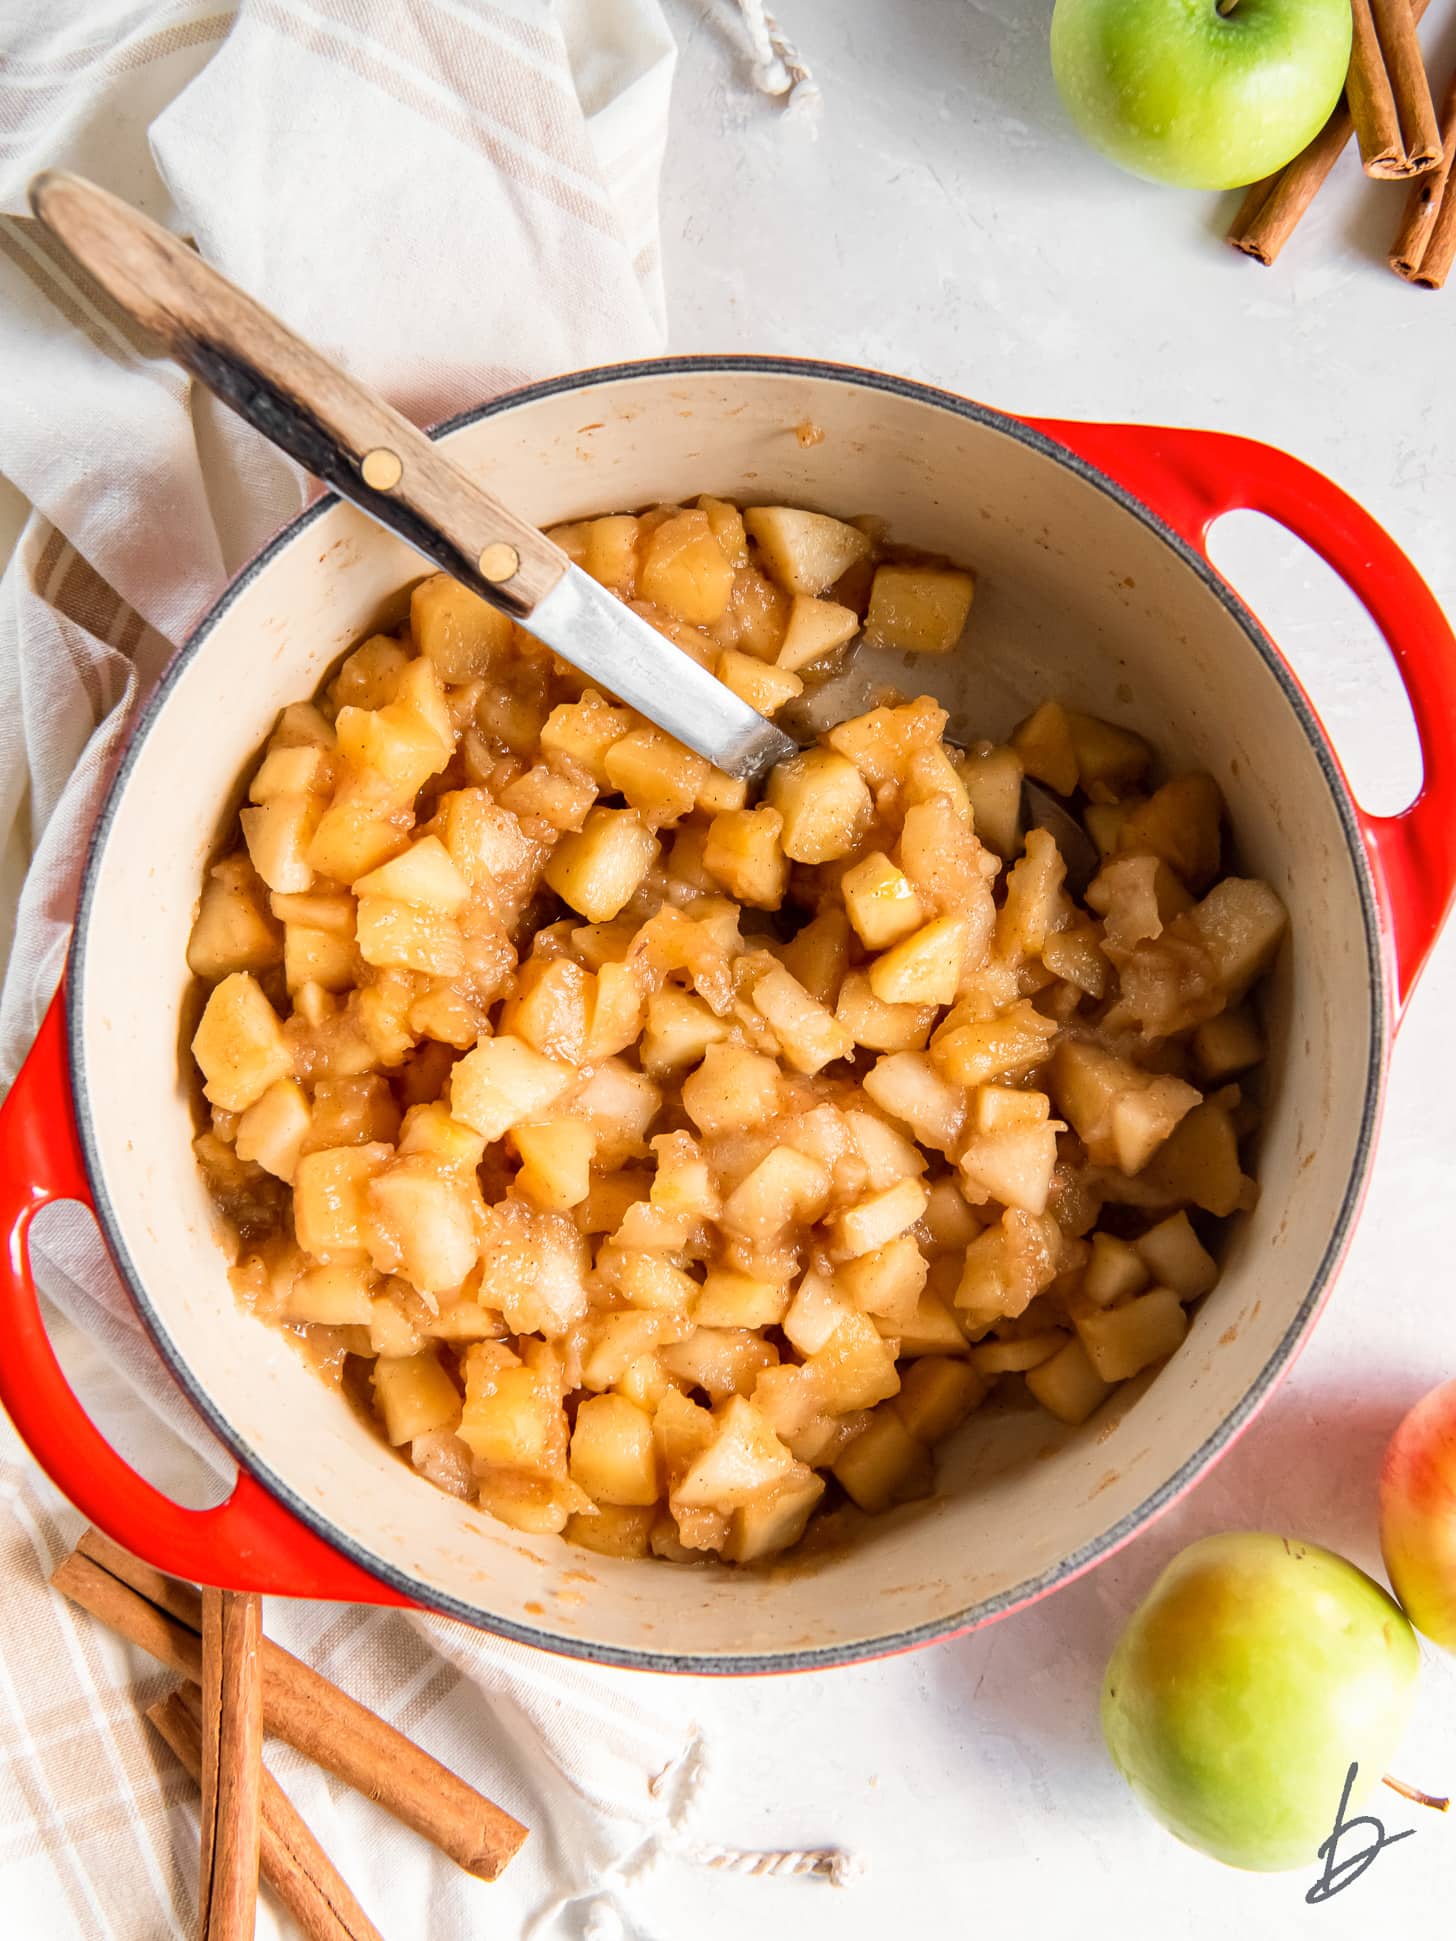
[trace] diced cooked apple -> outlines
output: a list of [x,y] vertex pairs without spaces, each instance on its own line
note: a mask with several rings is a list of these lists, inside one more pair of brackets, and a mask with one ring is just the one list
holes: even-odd
[[[854,1311],[852,1299],[836,1280],[812,1268],[803,1277],[787,1310],[783,1325],[786,1337],[796,1352],[805,1357],[812,1356],[827,1344],[843,1320]],[[815,1408],[822,1407],[822,1399],[816,1396]]]
[[536,1205],[546,1211],[566,1211],[584,1201],[590,1188],[590,1170],[597,1142],[593,1129],[577,1119],[560,1119],[516,1126],[512,1135],[523,1163],[516,1179],[516,1188]]
[[371,1299],[368,1326],[369,1349],[377,1356],[402,1359],[420,1353],[427,1343],[401,1295],[403,1284],[391,1278],[383,1282],[378,1293]]
[[1239,1163],[1237,1134],[1230,1113],[1221,1106],[1206,1100],[1189,1111],[1151,1160],[1140,1179],[1154,1199],[1165,1204],[1190,1203],[1222,1218],[1242,1205],[1252,1183],[1245,1180]]
[[903,780],[913,756],[918,750],[940,746],[948,719],[947,712],[928,696],[897,706],[883,706],[838,724],[825,735],[827,744],[853,761],[873,790],[888,782]]
[[341,790],[319,821],[307,850],[307,863],[320,876],[347,885],[407,847],[408,831],[387,813],[388,806],[370,792],[347,789]]
[[957,1165],[969,1199],[979,1204],[987,1197],[1038,1215],[1044,1212],[1057,1155],[1056,1134],[1064,1128],[1056,1120],[1038,1124],[1026,1124],[995,1131],[973,1133],[957,1157]]
[[941,1356],[926,1356],[917,1360],[904,1374],[900,1391],[889,1404],[907,1429],[921,1443],[929,1448],[950,1434],[984,1401],[990,1387],[968,1360]]
[[390,806],[408,804],[428,779],[442,769],[454,753],[454,731],[439,680],[429,659],[418,657],[403,668],[394,700],[381,709],[341,708],[336,722],[339,750],[355,775],[368,778]]
[[637,590],[637,548],[640,530],[639,519],[630,515],[608,515],[587,522],[583,527],[584,549],[581,563],[585,571],[624,600],[633,599]]
[[778,1350],[758,1332],[746,1329],[697,1326],[681,1340],[672,1342],[661,1350],[662,1365],[673,1375],[693,1388],[703,1389],[716,1403],[733,1396],[750,1394],[763,1370],[778,1363]]
[[573,1068],[539,1053],[519,1039],[508,1035],[484,1040],[453,1067],[450,1088],[451,1115],[493,1141],[518,1124],[539,1117],[573,1085],[577,1075]]
[[824,593],[853,563],[869,554],[872,543],[862,531],[829,516],[783,505],[744,508],[743,523],[758,547],[768,572],[790,593],[814,596]]
[[1056,1354],[1070,1337],[1064,1329],[1049,1329],[997,1339],[989,1339],[971,1346],[970,1355],[972,1366],[984,1379],[993,1380],[1005,1373],[1025,1373]]
[[428,1348],[404,1358],[379,1357],[373,1366],[373,1392],[387,1439],[397,1447],[435,1429],[452,1427],[460,1420],[461,1396],[432,1349]]
[[824,1492],[825,1482],[804,1464],[797,1464],[794,1470],[733,1511],[728,1536],[721,1553],[727,1562],[743,1565],[786,1550],[800,1539],[812,1512]]
[[1074,1318],[1077,1335],[1096,1374],[1105,1382],[1112,1383],[1130,1378],[1144,1368],[1172,1353],[1183,1341],[1189,1322],[1177,1295],[1167,1288],[1154,1288],[1114,1308],[1079,1311]]
[[960,1006],[944,1020],[930,1042],[930,1059],[947,1080],[958,1086],[980,1087],[994,1081],[1019,1077],[1046,1063],[1057,1028],[1055,1023],[1024,1001],[989,1019],[965,1014]]
[[1140,1172],[1179,1121],[1200,1102],[1197,1090],[1173,1076],[1149,1074],[1121,1058],[1087,1041],[1070,1041],[1059,1046],[1052,1065],[1052,1085],[1057,1101],[1096,1164],[1115,1166],[1130,1176]]
[[368,1265],[339,1263],[331,1265],[316,1265],[297,1276],[288,1294],[287,1313],[290,1321],[328,1326],[369,1326],[371,1302],[377,1278]]
[[918,1051],[926,1047],[937,1013],[934,1005],[886,1004],[874,995],[867,973],[856,970],[845,975],[839,992],[834,1016],[855,1044],[878,1051]]
[[1206,889],[1218,871],[1221,852],[1221,826],[1225,807],[1218,786],[1208,774],[1192,773],[1169,780],[1125,819],[1117,836],[1122,851],[1148,851],[1161,857],[1195,893]]
[[279,1179],[291,1182],[310,1123],[310,1107],[301,1087],[293,1079],[278,1079],[243,1113],[238,1125],[235,1144],[239,1159],[256,1162]]
[[699,496],[695,504],[707,514],[709,525],[725,557],[736,571],[746,568],[749,562],[747,540],[743,517],[737,506],[729,502],[705,494]]
[[694,1306],[694,1316],[699,1326],[714,1329],[758,1329],[777,1326],[782,1323],[791,1301],[787,1286],[763,1280],[725,1267],[717,1267],[706,1274]]
[[855,764],[831,748],[815,747],[778,764],[769,776],[764,799],[783,817],[779,844],[790,859],[807,864],[821,864],[849,855],[859,842],[874,812],[868,788]]
[[1100,1307],[1107,1307],[1142,1291],[1150,1281],[1149,1269],[1138,1252],[1130,1243],[1104,1232],[1094,1232],[1090,1240],[1091,1253],[1082,1280],[1081,1291],[1085,1298]]
[[761,1245],[768,1242],[792,1220],[807,1224],[817,1219],[830,1199],[831,1177],[822,1163],[785,1145],[771,1149],[725,1199],[719,1222],[729,1231]]
[[642,987],[634,970],[624,962],[604,963],[597,968],[587,992],[588,1020],[584,1062],[591,1064],[625,1051],[636,1042],[642,1030],[644,1010]]
[[644,1153],[646,1135],[662,1104],[662,1093],[650,1077],[632,1069],[617,1058],[599,1062],[571,1097],[571,1115],[586,1120],[596,1131],[598,1143],[596,1165],[609,1171]]
[[928,1275],[928,1264],[909,1232],[896,1236],[879,1247],[844,1262],[837,1272],[838,1285],[861,1310],[892,1324],[913,1319]]
[[794,672],[825,658],[846,644],[859,631],[860,621],[857,612],[833,601],[800,594],[792,598],[787,625],[777,656],[778,666]]
[[512,623],[507,615],[488,605],[484,600],[443,573],[420,582],[411,592],[410,631],[421,652],[432,662],[442,681],[455,685],[485,678],[510,645]]
[[1117,800],[1141,782],[1151,763],[1152,751],[1141,735],[1094,716],[1069,710],[1068,719],[1080,784],[1094,803]]
[[753,1004],[777,1038],[783,1058],[794,1070],[811,1076],[830,1063],[851,1055],[855,1043],[847,1030],[824,1005],[820,1004],[783,966],[777,964],[758,977],[753,986]]
[[709,626],[722,615],[732,587],[734,570],[718,543],[705,510],[693,508],[676,513],[655,527],[643,545],[637,587],[642,598],[670,612],[690,625]]
[[543,755],[564,759],[586,772],[600,789],[608,785],[604,758],[609,748],[633,729],[637,719],[630,710],[614,707],[593,689],[587,689],[577,702],[559,704],[548,717],[539,735]]
[[292,1056],[278,1016],[255,978],[248,972],[232,972],[212,989],[190,1047],[204,1078],[206,1096],[212,1104],[229,1111],[242,1112],[259,1100],[272,1084],[292,1073]]
[[211,983],[233,972],[257,972],[276,964],[282,952],[283,934],[269,914],[266,887],[246,856],[237,853],[214,866],[205,884],[187,950],[187,964],[195,975]]
[[949,1005],[955,998],[965,959],[965,929],[959,917],[949,916],[934,919],[872,960],[868,973],[871,990],[882,1002],[897,1004]]
[[717,658],[715,670],[718,679],[735,694],[758,712],[769,717],[803,692],[804,683],[799,676],[788,670],[761,661],[738,649],[724,649]]
[[658,1453],[652,1437],[652,1422],[645,1412],[623,1396],[588,1396],[577,1408],[577,1424],[571,1433],[571,1478],[593,1501],[641,1507],[658,1499]]
[[1181,1210],[1151,1228],[1133,1243],[1139,1257],[1157,1284],[1173,1289],[1183,1301],[1195,1299],[1208,1291],[1218,1279],[1218,1265],[1202,1245],[1193,1229],[1186,1212]]
[[747,1503],[764,1490],[799,1472],[793,1457],[749,1400],[734,1394],[714,1412],[712,1437],[689,1461],[669,1494],[674,1511],[697,1508],[730,1511]]
[[643,1559],[649,1554],[651,1533],[658,1514],[656,1506],[626,1506],[599,1504],[589,1513],[579,1512],[569,1516],[561,1533],[565,1539],[595,1554],[619,1558]]
[[963,1250],[982,1228],[983,1221],[970,1207],[954,1178],[944,1177],[933,1182],[929,1187],[926,1210],[921,1223],[921,1230],[926,1250],[932,1254]]
[[1066,869],[1053,836],[1045,829],[1033,828],[1026,833],[1024,854],[1007,875],[1004,902],[996,920],[995,943],[998,955],[1013,964],[1022,957],[1040,957],[1065,901],[1061,892]]
[[781,845],[782,818],[777,810],[767,805],[751,810],[728,811],[712,818],[703,850],[704,866],[740,903],[771,910],[780,906],[788,883],[788,860]]
[[926,912],[907,876],[882,852],[872,851],[853,865],[842,877],[841,888],[849,921],[863,944],[871,950],[884,950],[908,937],[923,926]]
[[1024,769],[1020,757],[1013,748],[980,742],[962,758],[959,772],[971,805],[974,830],[980,839],[1006,861],[1021,852],[1021,804]]
[[345,937],[331,931],[289,922],[284,930],[284,964],[285,982],[290,994],[295,994],[305,985],[313,985],[324,991],[339,992],[351,989],[359,980],[359,961],[353,937],[351,912],[351,934]]
[[717,1017],[701,999],[673,985],[665,985],[647,1001],[646,1026],[641,1038],[640,1055],[643,1068],[658,1078],[700,1065],[710,1047],[730,1037],[730,1021]]
[[239,820],[253,867],[271,890],[283,892],[307,891],[314,880],[314,868],[310,860],[310,849],[324,810],[324,799],[316,794],[280,794],[263,803],[242,810]]
[[[407,647],[394,637],[382,634],[369,637],[344,660],[329,690],[337,709],[346,706],[374,709],[385,706],[396,697],[401,676],[411,657]],[[313,747],[326,748],[334,741],[331,733],[328,743],[313,743]]]
[[894,1337],[882,1336],[872,1318],[851,1309],[841,1320],[831,1336],[806,1362],[823,1394],[826,1408],[832,1414],[843,1414],[856,1409],[869,1408],[899,1392],[900,1379],[896,1365],[899,1343]]
[[660,846],[635,810],[597,807],[590,812],[580,833],[563,837],[554,849],[544,871],[545,880],[568,905],[596,924],[615,918],[636,891],[656,859]]
[[845,976],[848,960],[849,925],[844,911],[835,903],[821,908],[818,914],[787,943],[779,947],[779,958],[805,988],[824,1005],[835,1003]]
[[901,1360],[930,1356],[965,1354],[968,1339],[960,1321],[945,1300],[928,1285],[922,1294],[914,1315],[907,1323],[895,1323],[892,1333],[897,1339]]
[[944,1079],[925,1054],[911,1051],[886,1054],[878,1059],[862,1081],[865,1092],[880,1109],[907,1125],[917,1141],[948,1153],[960,1135],[966,1115],[966,1095],[961,1087]]
[[1043,1408],[1060,1421],[1075,1426],[1085,1422],[1112,1391],[1113,1384],[1102,1379],[1093,1366],[1081,1341],[1073,1336],[1054,1355],[1031,1370],[1025,1376],[1026,1386]]
[[891,1404],[875,1410],[867,1427],[838,1457],[833,1466],[833,1474],[859,1508],[873,1514],[882,1513],[894,1505],[929,1495],[933,1486],[933,1465],[925,1445],[910,1432]]
[[984,1230],[968,1245],[954,1299],[968,1327],[988,1326],[1000,1318],[1014,1318],[1024,1312],[1034,1297],[1050,1285],[1058,1270],[1061,1237],[1059,1225],[1050,1214],[1036,1215],[1017,1208],[1008,1208],[997,1225]]
[[1251,1011],[1246,1006],[1238,1006],[1202,1023],[1193,1033],[1192,1046],[1195,1065],[1199,1075],[1206,1083],[1217,1084],[1240,1074],[1263,1060],[1266,1051],[1263,1035]]
[[437,1294],[459,1286],[476,1263],[480,1248],[474,1212],[480,1203],[478,1189],[456,1169],[443,1166],[424,1154],[400,1157],[368,1182],[365,1192],[368,1214],[367,1245],[379,1271],[401,1275],[423,1294]]
[[654,827],[675,823],[693,809],[710,773],[710,765],[702,758],[656,728],[644,727],[632,731],[607,745],[603,761],[608,788],[616,791]]
[[840,1256],[847,1259],[880,1248],[915,1225],[923,1215],[927,1199],[926,1189],[918,1178],[907,1177],[843,1210],[835,1223],[836,1247]]
[[973,575],[955,568],[881,564],[875,571],[865,623],[865,644],[892,650],[939,654],[951,652],[959,640],[970,612],[974,588]]
[[470,885],[439,838],[431,834],[417,838],[400,854],[355,881],[354,888],[357,897],[378,896],[433,910],[447,916],[457,915],[469,900]]
[[357,949],[363,961],[376,967],[408,970],[435,977],[448,978],[458,976],[464,965],[463,940],[455,921],[436,910],[382,896],[360,896],[356,918]]
[[1025,772],[1060,796],[1071,796],[1078,786],[1079,774],[1071,723],[1067,711],[1056,701],[1047,701],[1040,706],[1016,728],[1011,738],[1011,746],[1019,758]]
[[1271,888],[1258,879],[1227,877],[1214,886],[1190,914],[1189,921],[1212,962],[1220,985],[1231,1003],[1243,998],[1253,982],[1272,966],[1287,925],[1287,912]]

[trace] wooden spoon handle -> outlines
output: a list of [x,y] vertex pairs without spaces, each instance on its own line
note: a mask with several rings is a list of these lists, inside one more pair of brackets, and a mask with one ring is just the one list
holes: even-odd
[[30,185],[33,213],[134,320],[161,340],[169,354],[302,466],[391,529],[445,571],[515,617],[526,616],[563,576],[570,562],[559,548],[468,478],[423,434],[377,395],[348,376],[205,262],[180,239],[107,192],[73,174],[47,170]]

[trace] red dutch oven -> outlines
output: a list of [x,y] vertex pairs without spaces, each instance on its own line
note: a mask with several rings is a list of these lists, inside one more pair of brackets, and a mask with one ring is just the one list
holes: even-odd
[[[441,429],[454,457],[540,524],[701,493],[883,515],[895,537],[975,565],[977,604],[961,649],[912,671],[950,707],[954,734],[999,734],[1049,694],[1143,731],[1175,765],[1207,768],[1228,797],[1241,865],[1271,881],[1290,910],[1292,931],[1269,993],[1270,1063],[1258,1206],[1235,1224],[1219,1284],[1198,1309],[1186,1344],[1155,1377],[1130,1385],[1083,1431],[1064,1430],[1039,1413],[982,1411],[945,1447],[936,1497],[891,1513],[848,1549],[757,1571],[602,1558],[514,1531],[420,1481],[274,1333],[237,1308],[193,1155],[188,1073],[178,1047],[187,939],[203,870],[241,773],[285,702],[304,696],[419,569],[413,555],[333,498],[310,507],[235,580],[172,663],[112,784],[89,851],[68,978],[0,1115],[0,1219],[6,1239],[0,1398],[49,1475],[93,1522],[157,1566],[196,1580],[287,1595],[426,1605],[514,1638],[598,1661],[704,1672],[801,1668],[855,1660],[983,1624],[1065,1583],[1125,1542],[1196,1480],[1264,1401],[1311,1328],[1348,1241],[1370,1166],[1391,1037],[1456,883],[1456,650],[1432,593],[1386,533],[1341,490],[1298,461],[1248,439],[1190,431],[1018,419],[904,380],[824,364],[731,357],[632,364],[545,383],[493,402]],[[1357,593],[1386,639],[1411,699],[1425,766],[1418,800],[1393,818],[1362,812],[1306,697],[1275,646],[1205,556],[1209,523],[1235,507],[1264,511],[1311,545]],[[37,1210],[59,1198],[89,1204],[158,1352],[239,1465],[232,1495],[206,1512],[180,1508],[136,1475],[102,1438],[64,1378],[43,1330],[26,1235]]]

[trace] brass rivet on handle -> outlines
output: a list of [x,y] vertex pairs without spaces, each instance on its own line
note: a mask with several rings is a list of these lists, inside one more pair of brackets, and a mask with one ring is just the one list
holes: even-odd
[[511,579],[519,569],[519,555],[514,547],[504,542],[494,542],[485,546],[478,557],[478,566],[483,577],[493,584],[501,584]]
[[361,464],[361,474],[365,484],[375,490],[388,491],[397,486],[402,476],[403,468],[402,462],[398,455],[390,449],[381,447],[373,449],[364,455]]

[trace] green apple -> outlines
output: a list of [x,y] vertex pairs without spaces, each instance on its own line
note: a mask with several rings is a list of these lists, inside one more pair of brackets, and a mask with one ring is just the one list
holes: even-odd
[[1380,1484],[1382,1550],[1390,1580],[1408,1617],[1427,1637],[1456,1653],[1456,1383],[1455,1379],[1430,1393],[1406,1415],[1387,1448]]
[[1272,1534],[1245,1532],[1207,1537],[1188,1547],[1168,1566],[1128,1624],[1109,1662],[1102,1693],[1102,1725],[1113,1760],[1152,1814],[1183,1841],[1233,1866],[1262,1872],[1317,1864],[1318,1849],[1333,1829],[1349,1766],[1359,1765],[1351,1802],[1356,1803],[1378,1784],[1404,1730],[1412,1707],[1420,1652],[1411,1626],[1389,1595],[1354,1565],[1323,1549]]
[[1051,64],[1062,97],[1082,132],[1105,155],[1133,173],[1178,186],[1219,189],[1243,185],[1276,171],[1304,147],[1330,115],[1345,83],[1353,37],[1350,0],[1056,0],[1051,32]]

